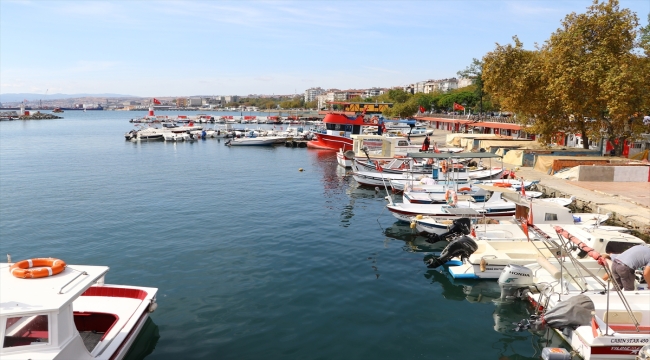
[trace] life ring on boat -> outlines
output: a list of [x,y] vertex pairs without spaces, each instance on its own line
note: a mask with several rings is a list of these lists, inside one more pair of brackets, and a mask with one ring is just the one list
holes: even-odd
[[378,120],[376,118],[372,118],[374,119],[371,119],[373,125],[374,124],[378,124]]
[[450,205],[454,206],[457,204],[458,200],[458,198],[456,192],[452,190],[447,190],[445,194],[445,201]]
[[462,192],[467,191],[471,191],[471,188],[469,187],[463,187],[459,189],[458,190]]
[[[39,278],[51,276],[61,273],[66,268],[66,263],[62,260],[54,258],[37,258],[33,259],[28,259],[17,262],[10,267],[10,271],[12,275],[18,278]],[[38,268],[31,269],[31,268],[36,267]]]
[[448,166],[447,161],[442,161],[440,164],[442,172],[445,173],[448,171]]

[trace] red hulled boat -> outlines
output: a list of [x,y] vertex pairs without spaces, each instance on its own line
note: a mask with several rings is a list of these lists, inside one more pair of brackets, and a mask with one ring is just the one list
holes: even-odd
[[323,120],[325,126],[324,130],[316,134],[316,139],[308,142],[307,147],[312,148],[330,150],[352,150],[353,146],[353,141],[350,135],[361,135],[363,126],[378,126],[378,117],[366,118],[364,114],[360,114],[355,117],[350,117],[343,113],[332,112],[327,114]]

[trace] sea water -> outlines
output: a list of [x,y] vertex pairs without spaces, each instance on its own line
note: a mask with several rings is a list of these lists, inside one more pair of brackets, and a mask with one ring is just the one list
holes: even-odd
[[423,262],[433,249],[385,209],[385,191],[359,187],[348,173],[336,164],[335,152],[283,147],[228,147],[215,138],[194,142],[126,142],[123,135],[134,127],[127,120],[143,113],[108,111],[66,111],[60,120],[0,122],[0,254],[11,254],[14,261],[34,257],[62,258],[69,264],[110,265],[106,283],[158,287],[158,308],[139,342],[149,349],[137,352],[130,358],[171,359],[537,359],[547,340],[542,336],[513,331],[512,322],[526,318],[531,310],[526,303],[497,304],[493,300],[500,294],[496,282],[453,281],[443,269],[428,270]]

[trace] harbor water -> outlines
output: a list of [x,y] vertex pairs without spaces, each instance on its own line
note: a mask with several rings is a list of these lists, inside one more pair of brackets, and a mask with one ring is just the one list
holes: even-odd
[[385,192],[361,187],[337,164],[334,152],[278,147],[228,147],[216,139],[175,143],[159,141],[125,142],[123,134],[134,127],[127,121],[140,113],[100,111],[66,111],[60,120],[0,122],[0,254],[11,254],[13,261],[37,257],[57,257],[71,264],[108,265],[107,283],[158,287],[158,308],[138,343],[143,349],[130,358],[173,359],[537,359],[548,340],[543,335],[515,331],[512,322],[526,318],[533,309],[521,302],[503,304],[492,301],[499,296],[497,282],[453,281],[442,269],[428,270],[422,261],[434,251],[405,224],[399,224],[385,208]]

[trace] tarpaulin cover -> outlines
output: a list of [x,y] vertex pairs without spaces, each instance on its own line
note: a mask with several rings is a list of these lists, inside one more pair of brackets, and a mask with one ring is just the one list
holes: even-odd
[[514,165],[522,166],[523,162],[524,150],[509,150],[505,155],[502,162]]
[[534,167],[535,170],[540,171],[544,173],[549,174],[552,168],[554,159],[555,160],[608,160],[602,157],[596,156],[563,156],[541,155],[543,156],[537,155],[536,160]]
[[567,327],[577,328],[579,326],[589,325],[592,317],[592,312],[596,310],[593,302],[588,296],[582,295],[576,295],[560,302],[554,307],[547,311],[544,317],[545,322],[552,328],[559,329],[563,329]]
[[542,145],[535,141],[527,140],[481,140],[479,143],[479,147],[491,152],[491,148],[509,148],[532,149],[540,149],[544,148]]
[[506,137],[493,134],[471,134],[453,133],[446,135],[446,143],[452,145],[457,146],[461,146],[461,139],[465,138],[478,139],[506,139],[511,137]]

